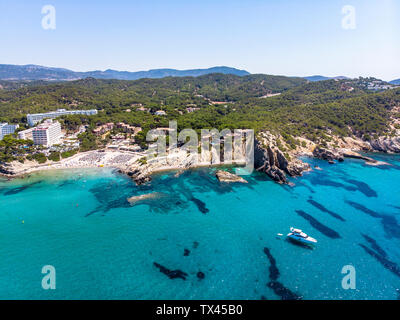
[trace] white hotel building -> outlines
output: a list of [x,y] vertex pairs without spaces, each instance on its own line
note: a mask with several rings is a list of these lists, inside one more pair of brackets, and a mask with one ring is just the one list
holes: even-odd
[[30,139],[28,140],[33,140],[33,136],[32,133],[34,129],[35,128],[31,128],[21,131],[18,132],[18,139],[26,140]]
[[99,112],[95,109],[89,110],[74,110],[58,109],[57,111],[45,113],[32,114],[28,114],[27,117],[27,121],[30,126],[33,126],[44,119],[54,119],[61,116],[66,115],[74,115],[78,114],[85,115],[95,115]]
[[62,135],[61,132],[61,124],[57,121],[53,122],[52,120],[48,120],[34,128],[32,132],[33,140],[35,145],[41,145],[49,147],[55,144],[59,144],[61,142],[60,139]]
[[19,125],[11,125],[7,123],[0,123],[0,140],[2,140],[6,135],[13,134],[18,127],[19,129]]

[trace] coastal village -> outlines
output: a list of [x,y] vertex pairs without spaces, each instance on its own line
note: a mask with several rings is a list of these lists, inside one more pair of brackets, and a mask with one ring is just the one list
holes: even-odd
[[[213,151],[196,160],[180,148],[168,149],[168,156],[160,154],[153,160],[148,157],[152,144],[145,143],[144,139],[149,129],[149,120],[140,123],[131,116],[133,108],[143,116],[157,117],[158,123],[151,124],[167,136],[170,129],[164,127],[170,113],[187,114],[202,114],[201,122],[205,116],[201,110],[208,107],[217,114],[234,113],[241,107],[239,103],[234,103],[226,97],[220,101],[208,98],[195,92],[194,98],[202,101],[185,101],[180,108],[166,108],[163,100],[157,105],[142,103],[129,104],[120,110],[121,116],[114,118],[109,116],[106,109],[71,110],[63,109],[42,113],[29,114],[19,123],[0,123],[0,141],[4,139],[3,147],[8,149],[0,163],[0,173],[9,177],[21,176],[35,171],[51,169],[107,167],[115,168],[126,174],[138,183],[147,182],[152,173],[163,170],[182,170],[190,167],[219,164],[210,160],[213,156]],[[371,137],[352,136],[344,137],[327,130],[322,134],[324,142],[319,141],[315,135],[270,132],[268,127],[257,133],[255,144],[255,169],[266,174],[275,181],[281,183],[288,183],[286,176],[297,176],[310,169],[305,163],[298,159],[299,155],[325,159],[332,163],[346,157],[363,159],[370,165],[382,164],[363,157],[354,151],[400,152],[400,144],[397,137],[399,131],[398,110],[395,106],[390,113],[389,127],[391,136]],[[391,91],[397,87],[372,78],[337,80],[328,84],[347,94],[359,94],[361,89],[371,91]],[[256,97],[262,100],[271,100],[281,103],[282,90],[268,90]],[[73,123],[72,116],[84,117],[86,121]],[[88,121],[88,119],[101,113],[105,115],[97,120]],[[243,157],[233,164],[243,164]],[[124,123],[125,115],[129,115],[130,120]],[[12,148],[7,147],[7,140],[12,144]],[[239,153],[243,155],[243,149]]]
[[[168,155],[159,155],[152,159],[148,158],[148,150],[144,150],[135,140],[135,136],[142,131],[142,127],[137,127],[121,122],[116,123],[110,122],[103,124],[99,124],[93,129],[89,129],[87,125],[81,125],[78,130],[72,133],[63,128],[57,118],[67,115],[73,114],[96,115],[98,110],[80,110],[68,111],[63,108],[53,112],[27,115],[27,122],[30,128],[21,130],[20,126],[6,123],[1,123],[1,140],[8,135],[18,137],[18,139],[27,141],[22,146],[21,154],[16,153],[15,156],[25,156],[24,161],[13,161],[9,163],[3,163],[0,167],[0,173],[10,177],[25,175],[36,171],[54,169],[109,167],[118,169],[132,177],[138,183],[148,182],[150,174],[159,171],[174,169],[179,170],[194,166],[205,166],[210,164],[210,159],[217,156],[213,148],[199,159],[189,156],[186,150],[176,147],[169,151]],[[104,147],[93,150],[80,152],[80,143],[78,136],[88,130],[100,140],[108,141]],[[244,164],[244,158],[235,154],[236,164]],[[156,130],[163,134],[168,134],[171,129],[161,127]],[[148,148],[156,148],[156,143],[148,144]],[[159,110],[157,115],[166,115],[165,111]],[[55,159],[51,156],[56,153],[62,157]],[[35,158],[35,155],[44,155],[46,158]],[[193,112],[195,108],[191,108],[187,112]],[[229,135],[232,139],[235,134]],[[131,173],[137,171],[135,175]],[[221,175],[221,180],[225,178]]]
[[[98,110],[78,110],[68,111],[63,108],[53,112],[27,115],[27,122],[30,128],[21,130],[20,126],[16,124],[0,123],[0,140],[2,140],[8,135],[12,135],[16,137],[20,140],[26,140],[26,144],[22,145],[23,153],[21,155],[28,154],[27,159],[22,163],[13,163],[14,173],[18,175],[32,172],[38,170],[64,168],[99,167],[125,165],[140,158],[145,156],[141,147],[134,142],[134,136],[142,130],[140,127],[135,127],[121,122],[117,123],[112,123],[100,124],[91,132],[96,136],[103,139],[109,136],[109,142],[104,149],[79,153],[80,142],[78,136],[88,130],[88,126],[81,125],[77,131],[72,133],[68,132],[61,125],[57,118],[62,116],[74,114],[93,115],[97,114]],[[31,161],[29,156],[33,156],[36,154],[43,154],[50,159],[43,162]],[[56,152],[60,153],[61,157],[60,161],[51,160],[51,154]]]

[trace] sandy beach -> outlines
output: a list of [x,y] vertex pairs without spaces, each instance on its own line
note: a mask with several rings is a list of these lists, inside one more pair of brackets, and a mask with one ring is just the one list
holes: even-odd
[[47,161],[46,163],[40,164],[34,161],[25,161],[24,163],[16,162],[11,163],[10,168],[14,174],[10,175],[5,174],[4,176],[11,177],[20,177],[34,172],[47,170],[68,169],[93,168],[100,167],[110,167],[119,169],[123,169],[131,165],[141,157],[146,155],[142,153],[122,152],[119,151],[99,150],[85,152],[79,153],[69,158],[63,159],[57,162],[51,161]]
[[[106,149],[104,150],[96,150],[79,153],[69,158],[56,162],[47,160],[47,163],[39,164],[35,161],[26,161],[22,163],[15,161],[10,164],[7,168],[13,174],[1,174],[4,176],[10,178],[22,177],[38,171],[55,170],[93,168],[99,168],[99,167],[120,169],[123,172],[128,172],[137,169],[148,175],[156,172],[172,170],[183,170],[188,168],[210,166],[217,166],[221,163],[211,163],[209,156],[198,159],[195,155],[190,155],[184,150],[177,148],[167,155],[163,156],[158,156],[154,158],[146,160],[146,164],[141,164],[138,160],[147,156],[145,152],[132,152]],[[243,165],[245,161],[236,161],[235,164],[239,165]]]

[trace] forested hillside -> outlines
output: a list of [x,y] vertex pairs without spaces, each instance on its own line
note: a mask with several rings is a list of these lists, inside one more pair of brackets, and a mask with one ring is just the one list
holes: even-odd
[[[242,77],[232,75],[212,74],[199,77],[171,77],[159,79],[144,79],[133,81],[109,80],[98,80],[91,78],[70,82],[50,83],[46,85],[23,85],[17,90],[0,90],[0,116],[18,120],[22,114],[47,111],[56,108],[82,108],[115,109],[128,107],[134,104],[142,103],[152,107],[164,106],[175,107],[185,106],[190,103],[198,103],[202,105],[210,104],[205,98],[214,101],[227,101],[232,102],[253,97],[259,97],[269,93],[284,91],[307,82],[300,78],[290,78],[278,76],[254,75]],[[18,83],[11,83],[8,87],[18,88]]]
[[[16,123],[26,123],[26,114],[54,110],[58,108],[75,109],[87,109],[96,108],[100,113],[96,116],[72,116],[64,119],[64,124],[72,129],[83,122],[92,126],[111,121],[116,122],[121,121],[144,128],[144,133],[150,128],[168,125],[169,120],[176,119],[180,128],[253,128],[257,130],[265,129],[281,133],[286,140],[293,143],[291,136],[305,136],[314,141],[326,139],[326,133],[332,133],[343,136],[354,135],[368,139],[374,136],[391,133],[388,129],[389,117],[397,117],[397,113],[390,112],[394,106],[400,106],[400,88],[377,93],[368,92],[354,80],[330,80],[319,82],[310,82],[301,78],[292,78],[280,76],[254,75],[240,77],[233,75],[211,74],[198,77],[173,77],[158,79],[143,79],[134,81],[85,79],[71,82],[47,83],[39,83],[24,85],[2,83],[3,89],[0,89],[0,120]],[[167,116],[157,116],[153,113],[160,109],[166,111]],[[195,112],[188,112],[187,107],[195,107]],[[281,95],[269,96],[276,93]]]

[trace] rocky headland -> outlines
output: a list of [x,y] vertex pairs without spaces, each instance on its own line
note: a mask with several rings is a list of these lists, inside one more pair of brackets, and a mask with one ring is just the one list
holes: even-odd
[[400,135],[399,131],[394,137],[380,137],[374,140],[366,141],[356,137],[344,137],[330,136],[330,141],[323,146],[321,146],[303,137],[293,137],[300,142],[294,149],[285,143],[283,137],[266,131],[260,133],[255,141],[254,159],[255,161],[255,170],[267,174],[270,178],[279,183],[288,184],[287,176],[293,177],[300,176],[307,171],[312,170],[308,164],[298,159],[303,156],[311,157],[321,159],[327,161],[332,164],[345,161],[346,158],[350,158],[363,160],[367,165],[387,165],[389,164],[364,155],[361,153],[368,152],[400,153]]
[[269,132],[264,132],[255,140],[254,151],[254,166],[257,171],[266,173],[270,178],[279,183],[288,183],[287,176],[300,176],[305,171],[311,170],[310,165],[296,158],[292,158],[289,154],[284,154],[277,145],[277,138]]

